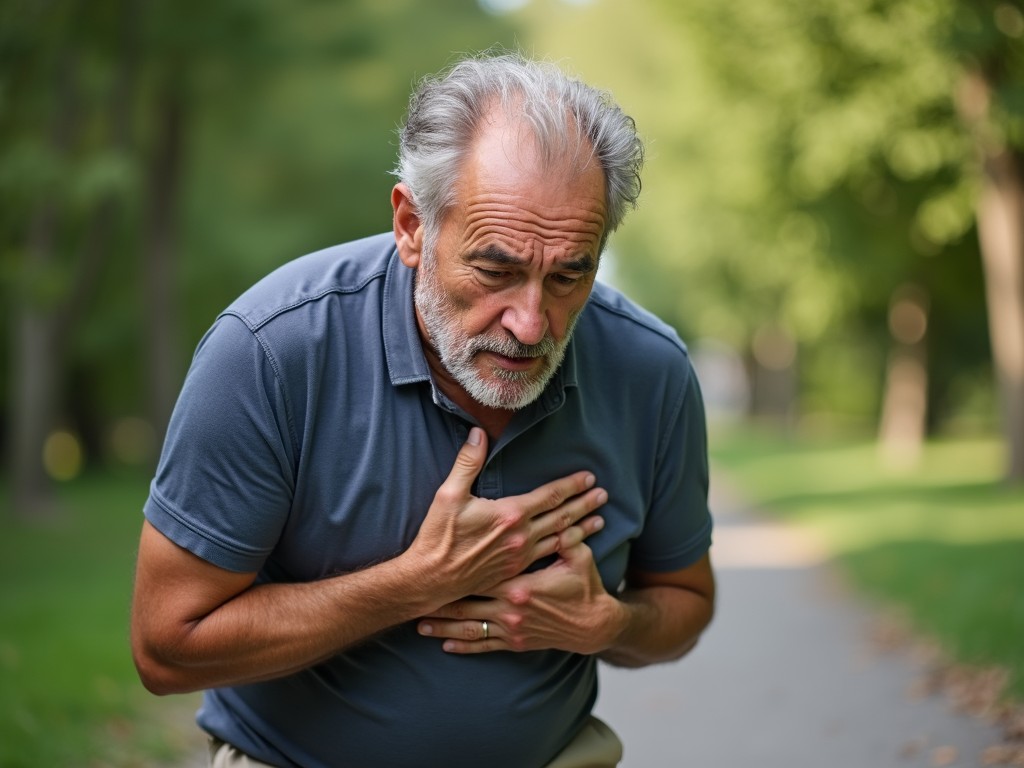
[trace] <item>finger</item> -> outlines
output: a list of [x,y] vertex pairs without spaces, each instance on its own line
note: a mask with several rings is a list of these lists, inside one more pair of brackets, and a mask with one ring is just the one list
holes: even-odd
[[517,498],[529,517],[537,517],[558,508],[567,500],[584,493],[593,487],[596,479],[592,472],[582,471],[547,483]]
[[550,536],[556,536],[573,525],[579,522],[608,501],[608,493],[603,488],[595,488],[588,492],[573,498],[556,509],[544,515],[535,517],[533,521],[533,534],[539,539]]
[[561,510],[552,513],[538,521],[534,521],[538,526],[533,532],[539,537],[532,551],[533,561],[555,554],[579,544],[591,535],[604,528],[604,518],[589,513],[607,501],[607,494],[601,489],[597,489],[594,493],[573,502],[578,502],[583,505],[570,510],[568,504]]
[[448,620],[431,617],[420,621],[417,626],[418,633],[424,636],[477,644],[498,638],[498,628],[496,623],[490,620]]
[[453,498],[460,498],[469,496],[473,483],[481,470],[485,460],[487,451],[487,440],[485,432],[478,427],[472,427],[466,440],[457,455],[451,471],[437,493],[443,494]]
[[491,601],[479,599],[483,595],[477,595],[472,598],[453,601],[436,609],[428,616],[424,616],[422,620],[445,619],[454,621],[483,620],[489,618],[488,605]]
[[604,528],[604,520],[600,516],[591,515],[555,535],[557,542],[555,551],[561,553],[583,542],[586,538]]
[[447,653],[461,655],[468,655],[484,653],[501,650],[509,650],[502,641],[491,638],[492,639],[470,642],[455,640],[446,640],[442,645],[442,649]]

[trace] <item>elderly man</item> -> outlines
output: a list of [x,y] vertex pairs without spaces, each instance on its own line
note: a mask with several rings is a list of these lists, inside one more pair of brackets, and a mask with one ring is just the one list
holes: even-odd
[[505,55],[467,59],[419,87],[411,100],[392,197],[394,231],[332,248],[286,263],[225,310],[200,343],[176,408],[145,511],[133,604],[132,645],[141,680],[156,694],[206,690],[197,722],[211,736],[212,765],[564,768],[617,765],[623,748],[612,731],[590,714],[597,693],[597,661],[640,667],[686,654],[711,619],[714,603],[704,419],[699,389],[684,346],[668,327],[595,279],[602,248],[638,195],[642,148],[632,121],[603,94],[542,63]]

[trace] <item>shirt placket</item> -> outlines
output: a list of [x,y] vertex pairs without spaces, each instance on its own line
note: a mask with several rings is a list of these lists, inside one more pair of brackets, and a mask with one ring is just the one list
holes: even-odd
[[503,497],[502,471],[501,473],[502,459],[500,453],[496,453],[489,457],[478,477],[476,485],[476,495],[482,498],[497,499]]

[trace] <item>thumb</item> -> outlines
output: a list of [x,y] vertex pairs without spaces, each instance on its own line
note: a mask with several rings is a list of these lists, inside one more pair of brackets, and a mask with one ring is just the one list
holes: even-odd
[[442,489],[455,495],[469,494],[473,483],[483,466],[487,451],[487,440],[485,432],[480,427],[473,427],[455,459],[452,469],[444,483]]

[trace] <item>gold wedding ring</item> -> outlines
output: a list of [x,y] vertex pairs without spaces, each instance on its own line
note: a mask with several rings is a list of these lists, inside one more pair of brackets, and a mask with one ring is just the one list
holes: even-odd
[[489,625],[487,621],[481,621],[482,629],[482,638],[486,640],[489,636]]

